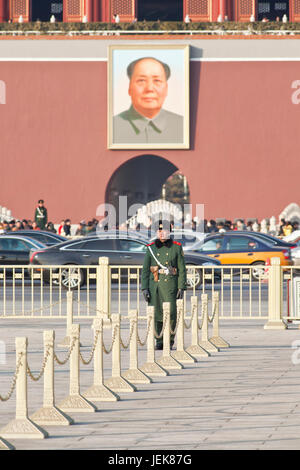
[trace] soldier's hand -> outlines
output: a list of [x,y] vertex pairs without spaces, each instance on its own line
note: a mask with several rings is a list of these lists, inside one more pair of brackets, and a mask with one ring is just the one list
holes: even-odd
[[149,302],[150,300],[150,291],[147,289],[145,289],[141,292],[143,292],[143,295],[146,302]]
[[176,299],[183,299],[184,294],[184,290],[183,289],[179,289],[178,288],[177,293]]

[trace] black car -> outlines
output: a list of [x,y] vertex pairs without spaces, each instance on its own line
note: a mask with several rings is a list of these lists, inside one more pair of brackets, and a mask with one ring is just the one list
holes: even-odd
[[43,250],[47,247],[42,243],[36,240],[33,240],[27,237],[18,235],[17,236],[15,232],[14,235],[10,234],[0,235],[0,265],[4,267],[8,265],[28,265],[29,263],[31,253],[38,250]]
[[[285,247],[291,249],[297,247],[297,243],[291,243],[271,235],[260,232],[248,231],[235,231],[235,233],[247,235],[250,235],[266,241],[278,248]],[[232,232],[227,232],[230,233]]]
[[57,234],[48,231],[34,230],[17,230],[19,231],[11,232],[6,232],[6,235],[15,236],[25,236],[31,239],[38,241],[47,246],[52,246],[63,242],[67,240],[67,238]]
[[[113,235],[91,236],[79,239],[71,240],[49,248],[45,250],[39,250],[31,256],[30,263],[33,265],[51,265],[64,266],[98,265],[100,257],[104,256],[109,258],[110,265],[115,266],[123,265],[130,266],[139,265],[143,264],[146,247],[148,241],[142,238],[133,238],[121,233]],[[201,283],[201,270],[196,270],[191,266],[217,267],[221,264],[219,260],[214,260],[205,255],[195,253],[185,252],[185,259],[187,267],[188,281],[188,287],[195,287]],[[69,267],[61,272],[61,281],[63,286],[67,288],[77,288],[79,284],[84,285],[86,281],[85,269],[80,269],[78,277],[76,269],[72,271]]]

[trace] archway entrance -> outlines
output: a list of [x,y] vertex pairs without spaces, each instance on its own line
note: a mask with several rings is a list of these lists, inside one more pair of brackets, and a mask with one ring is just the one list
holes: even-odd
[[162,194],[163,198],[173,203],[182,207],[183,208],[185,204],[189,204],[190,200],[190,196],[189,189],[186,176],[180,172],[176,172],[167,179],[163,185],[162,190]]
[[284,14],[286,14],[289,19],[289,0],[258,0],[258,20],[261,21],[264,17],[270,21],[276,21],[276,18],[279,18],[281,21]]
[[139,21],[157,21],[158,19],[161,21],[183,21],[183,0],[163,0],[165,1],[157,0],[137,0],[137,16]]
[[56,21],[63,21],[63,0],[32,0],[32,21],[36,21],[39,20],[45,22],[49,22],[51,16],[54,14]]
[[106,193],[106,203],[113,205],[116,211],[117,221],[119,224],[124,223],[127,219],[127,214],[122,214],[119,219],[119,196],[127,196],[127,206],[128,208],[134,204],[146,204],[151,201],[162,198],[162,187],[166,180],[179,169],[166,159],[152,155],[143,155],[132,159],[126,162],[118,168],[112,176],[107,186]]

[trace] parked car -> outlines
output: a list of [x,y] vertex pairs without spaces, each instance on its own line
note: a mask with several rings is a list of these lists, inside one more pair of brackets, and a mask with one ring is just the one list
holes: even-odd
[[[50,265],[67,266],[61,273],[61,282],[64,287],[75,289],[78,285],[83,286],[86,282],[86,275],[84,269],[80,269],[78,274],[78,268],[70,269],[70,265],[72,266],[89,265],[94,266],[98,265],[99,257],[104,256],[109,257],[111,266],[127,265],[139,265],[143,264],[146,247],[148,241],[142,238],[133,238],[119,233],[114,235],[110,234],[98,236],[91,236],[65,242],[47,249],[40,249],[31,255],[30,263],[35,266]],[[220,261],[212,259],[204,254],[185,252],[185,257],[188,273],[188,287],[197,287],[202,281],[201,274],[201,270],[195,270],[194,266],[204,266],[208,268],[220,266]]]
[[38,230],[17,230],[19,231],[11,232],[6,232],[6,235],[15,236],[25,236],[31,239],[38,241],[47,246],[52,246],[67,240],[67,238],[57,234],[51,232]]
[[270,243],[276,247],[285,247],[291,249],[295,248],[298,245],[295,243],[291,243],[284,239],[281,239],[277,237],[267,234],[260,232],[252,232],[252,230],[249,234],[249,231],[238,231],[239,234],[249,235],[250,234],[255,237],[265,240]]
[[287,247],[276,247],[270,242],[249,233],[242,233],[233,231],[229,231],[224,233],[219,233],[206,237],[202,244],[197,249],[195,252],[205,254],[215,259],[219,259],[222,265],[251,265],[257,267],[251,271],[253,279],[259,279],[262,273],[261,267],[265,265],[266,261],[272,257],[279,257],[283,266],[287,266],[292,264],[291,257],[291,250]]
[[[175,229],[171,232],[170,237],[173,239],[181,243],[184,251],[194,250],[199,244],[203,242],[204,239],[206,234],[202,232],[195,231],[189,230],[183,230]],[[151,242],[152,241],[156,239],[156,234],[153,234],[155,235],[151,238]]]
[[13,265],[28,265],[30,258],[30,254],[39,250],[43,250],[47,247],[42,243],[24,236],[14,234],[14,235],[9,234],[9,235],[0,235],[0,266]]

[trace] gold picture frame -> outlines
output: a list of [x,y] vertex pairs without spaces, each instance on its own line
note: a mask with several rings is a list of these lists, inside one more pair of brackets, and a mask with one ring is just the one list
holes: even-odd
[[[108,47],[108,102],[107,109],[108,129],[107,144],[109,149],[190,149],[189,120],[190,109],[189,68],[190,56],[189,45],[113,45]],[[134,85],[143,83],[142,87]],[[134,64],[138,62],[139,68]],[[156,78],[156,73],[161,76]]]

